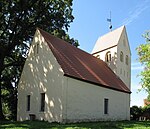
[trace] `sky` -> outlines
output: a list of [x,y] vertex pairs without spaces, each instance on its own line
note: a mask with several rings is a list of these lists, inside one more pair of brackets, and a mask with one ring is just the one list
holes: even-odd
[[87,52],[91,53],[92,50],[98,38],[99,37],[109,32],[109,24],[106,18],[110,18],[110,10],[111,12],[112,30],[113,30],[120,27],[120,26],[125,25],[126,27],[129,42],[132,55],[131,62],[131,93],[132,91],[131,98],[131,106],[135,105],[139,106],[143,106],[143,99],[147,98],[147,94],[144,90],[139,91],[139,89],[141,89],[140,81],[140,77],[136,76],[143,70],[143,66],[138,62],[138,58],[136,49],[140,44],[145,43],[145,39],[141,35],[144,34],[146,30],[150,30],[150,0],[73,0],[73,16],[75,17],[74,21],[70,25],[69,32],[68,32],[70,36],[78,40],[80,45],[79,48]]

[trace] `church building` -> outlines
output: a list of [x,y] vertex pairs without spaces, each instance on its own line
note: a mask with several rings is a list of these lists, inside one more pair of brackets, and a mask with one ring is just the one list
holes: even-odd
[[97,121],[130,120],[130,96],[131,92],[130,89],[131,67],[131,54],[125,26],[121,27],[112,31],[98,39],[92,52],[92,55],[80,49],[73,46],[65,41],[54,36],[38,28],[35,33],[29,52],[28,56],[25,63],[18,87],[18,97],[17,120],[20,121],[37,119],[38,120],[43,120],[51,122],[69,123],[70,122]]

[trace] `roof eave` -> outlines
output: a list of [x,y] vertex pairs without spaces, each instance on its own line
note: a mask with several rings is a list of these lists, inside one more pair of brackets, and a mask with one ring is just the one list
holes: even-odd
[[117,91],[126,93],[131,94],[132,92],[131,91],[127,91],[118,89],[111,87],[109,87],[106,85],[101,84],[87,80],[76,77],[66,74],[63,75],[67,77],[68,77],[81,81],[85,82],[96,85],[97,86],[98,86],[109,89]]

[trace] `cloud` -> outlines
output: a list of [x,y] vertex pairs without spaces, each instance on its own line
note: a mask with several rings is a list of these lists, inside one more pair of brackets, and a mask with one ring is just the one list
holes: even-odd
[[138,3],[135,7],[135,9],[134,7],[131,11],[130,9],[129,16],[127,18],[123,19],[122,23],[123,25],[127,25],[131,23],[139,17],[140,15],[141,14],[148,8],[150,7],[148,1],[149,3],[149,0],[146,0],[142,1],[142,3]]
[[143,70],[145,68],[142,66],[135,66],[130,68],[132,69],[130,70]]
[[142,64],[139,62],[134,62],[130,65],[133,66],[138,66]]
[[143,66],[139,63],[133,63],[131,64],[131,68],[132,72],[134,70],[144,70],[144,66]]
[[142,87],[139,83],[135,84],[131,83],[131,91],[135,90],[134,91],[136,90],[137,93]]

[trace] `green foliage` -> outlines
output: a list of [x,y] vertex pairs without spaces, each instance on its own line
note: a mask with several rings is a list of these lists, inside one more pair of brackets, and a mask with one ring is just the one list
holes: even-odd
[[142,36],[145,38],[146,42],[145,44],[141,44],[137,49],[139,62],[141,62],[144,67],[144,70],[140,73],[141,79],[141,84],[142,88],[148,92],[149,95],[150,93],[150,31],[148,31]]
[[150,122],[148,121],[120,121],[104,122],[96,122],[80,123],[66,124],[52,123],[37,121],[25,121],[23,122],[4,122],[0,123],[0,128],[5,129],[3,128],[12,129],[150,129]]
[[142,108],[137,106],[132,106],[130,109],[131,120],[138,120],[140,116],[142,113]]
[[148,106],[140,107],[136,106],[132,106],[130,109],[131,120],[139,120],[139,117],[145,115],[143,116],[147,116],[148,121],[150,118],[150,105],[146,105]]
[[149,102],[150,100],[150,94],[148,94],[147,99]]
[[150,105],[146,105],[148,106],[144,106],[142,109],[144,114],[145,111],[146,112],[150,114]]
[[[78,41],[71,37],[67,33],[69,25],[73,20],[74,18],[72,14],[72,0],[43,0],[45,1],[39,0],[0,0],[0,27],[1,25],[0,34],[0,119],[5,119],[3,114],[7,113],[10,109],[11,118],[15,118],[16,114],[17,98],[17,86],[23,67],[28,51],[31,42],[36,29],[38,27],[58,37],[63,39],[76,46],[79,46]],[[3,94],[7,90],[9,94]],[[2,104],[3,102],[3,109],[4,113],[2,111]],[[7,110],[5,108],[8,107]]]

